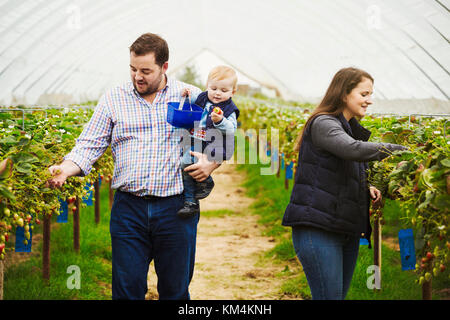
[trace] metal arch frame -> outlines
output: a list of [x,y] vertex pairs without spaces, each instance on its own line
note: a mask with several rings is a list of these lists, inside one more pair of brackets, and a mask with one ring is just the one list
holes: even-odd
[[[305,12],[305,10],[299,12],[299,11],[296,12],[296,16],[299,16],[310,22],[314,22],[313,18],[312,20],[310,14],[307,13],[311,12],[314,12],[315,16],[321,17],[320,10],[318,13],[313,7],[309,6],[307,10],[307,12]],[[336,36],[339,35],[339,31],[335,30],[337,29],[330,26],[324,26],[320,25],[317,27],[324,30],[324,31],[328,30],[330,34],[335,34]],[[326,57],[319,51],[313,51],[317,53],[317,54],[312,56],[312,57],[316,57],[320,56],[323,60]],[[286,16],[283,11],[282,13],[281,11],[280,15],[284,14],[284,18],[287,20],[295,20],[290,16]],[[353,43],[346,38],[342,38],[350,45],[355,46],[354,43]],[[277,30],[273,30],[270,32],[275,33],[276,31]],[[302,47],[299,47],[299,48],[301,52]],[[285,85],[284,85],[287,89],[289,87]],[[301,44],[301,41],[296,42]],[[270,70],[264,70],[267,72]],[[280,80],[278,79],[279,80],[275,82],[279,82]],[[291,89],[288,90],[291,91]]]
[[[94,54],[95,50],[93,49],[100,47],[105,48],[105,43],[99,43],[94,40],[88,40],[88,43],[96,42],[97,46],[90,46],[94,48],[88,51],[84,50],[78,50],[82,53],[69,64],[70,68],[68,72],[61,73],[52,83],[51,85],[47,86],[46,92],[59,82],[57,88],[63,89],[66,82],[70,80],[70,73],[68,77],[66,74],[71,72],[71,71],[81,67],[85,65],[84,61]],[[134,10],[127,14],[125,18],[120,20],[129,20],[128,16],[132,15],[137,10],[142,10],[142,8],[134,8]],[[107,46],[108,49],[115,46],[113,42],[111,42],[111,45]],[[45,76],[45,74],[38,79],[33,84],[34,86],[41,78]],[[109,38],[117,38],[117,35],[113,35]],[[118,31],[124,34],[123,28]],[[100,33],[101,29],[100,28],[98,32]],[[90,31],[92,35],[92,30],[87,30]],[[63,81],[59,80],[63,79]],[[31,87],[28,88],[31,89]],[[160,23],[162,22],[157,22]]]
[[80,65],[82,65],[81,63]]
[[[411,58],[405,51],[397,46],[397,47],[416,67],[441,93],[448,101],[449,97],[447,94],[433,79],[416,61],[416,60]],[[398,30],[405,35],[405,37],[411,41],[416,45],[428,56],[450,77],[449,71],[436,60],[418,41],[405,30],[399,27],[398,26]],[[394,25],[393,22],[386,18],[386,20],[390,25]],[[431,25],[427,19],[423,18],[424,22]],[[399,5],[396,2],[395,6]],[[436,30],[436,29],[433,25],[433,29]]]
[[[77,37],[77,35],[74,35],[72,38],[65,42],[65,43],[69,42],[73,39],[76,39]],[[40,67],[38,66],[29,74],[31,74],[35,72],[33,71]],[[57,49],[63,47],[60,45],[59,47],[55,48],[55,50],[53,52],[56,51]],[[120,10],[121,8],[120,6],[119,9],[117,9],[114,11],[114,8],[113,11],[116,12]],[[13,89],[16,90],[17,90],[18,86],[17,86]],[[104,2],[99,5],[100,7]],[[85,30],[88,32],[91,30]],[[90,9],[92,10],[90,11],[96,11],[94,10]],[[39,78],[37,81],[38,81],[41,79]],[[49,54],[52,54],[52,51],[51,53]],[[49,69],[50,68],[46,69],[49,70]],[[103,15],[105,15],[104,13]],[[95,21],[94,19],[93,21]],[[55,37],[54,35],[53,37]]]
[[[0,78],[4,72],[8,70],[11,66],[15,62],[19,59],[20,55],[17,55],[17,57],[11,60],[11,62],[2,69],[0,71]],[[29,45],[28,46],[22,53],[25,52],[30,51],[35,45],[37,43],[41,40],[38,38]],[[37,21],[28,28],[27,31],[31,30],[36,29],[35,26],[39,24],[41,21],[46,20],[46,17],[44,17]],[[46,30],[50,31],[54,29],[59,23],[54,23],[48,28]],[[23,38],[26,33],[25,31],[23,34],[18,37],[19,38],[15,40],[17,44],[17,40]],[[62,5],[53,11],[53,13],[59,11],[62,6]],[[42,33],[51,34],[53,33],[51,32],[45,32],[45,31]],[[1,55],[5,54],[6,50],[4,50],[1,54]],[[11,51],[11,48],[6,49]],[[64,19],[59,19],[62,20]]]
[[[421,73],[425,76],[425,78],[429,80],[434,87],[436,87],[441,94],[448,99],[447,95],[443,91],[439,86],[438,84],[433,81],[431,77],[427,74],[423,68],[412,59],[409,56],[405,51],[397,45],[392,43],[393,42],[389,41],[393,47],[400,51],[409,61],[413,62],[414,65],[419,71]],[[405,31],[401,29],[399,25],[393,23],[388,17],[384,17],[383,20],[387,22],[388,25],[395,30],[399,31],[399,32],[404,34],[407,37],[404,39],[408,39],[412,41],[412,40]],[[399,62],[398,66],[403,69],[403,64]],[[408,73],[410,73],[406,70],[403,70]],[[413,76],[412,79],[416,79]],[[386,38],[383,39],[386,41]]]
[[[57,86],[53,89],[56,90],[64,90],[66,87],[70,85],[71,76],[70,72],[66,72],[68,73],[62,74],[49,86],[47,88],[44,92],[48,92],[53,86]],[[88,51],[80,57],[79,58],[76,63],[72,64],[71,69],[74,70],[81,67],[87,65],[83,62],[85,61],[95,54],[95,51],[91,50],[92,51]],[[109,42],[111,43],[107,46],[101,44],[97,45],[103,48],[113,48],[117,46],[114,42]],[[62,81],[58,80],[62,79]]]
[[[59,58],[45,70],[41,74],[41,75],[32,82],[25,90],[26,91],[31,90],[46,74],[47,76],[48,71],[55,67],[61,59],[61,57],[57,57]],[[60,49],[66,47],[67,44],[72,42],[75,39],[82,39],[80,36],[80,32],[79,32],[73,36],[59,46],[53,51],[49,53],[49,57],[50,56]],[[83,33],[81,34],[88,33],[92,36],[93,29],[85,27]],[[79,67],[79,65],[75,65],[75,63],[69,62],[69,67],[74,68]],[[89,39],[87,44],[90,46],[92,42],[96,43],[100,46],[100,43],[95,42],[96,38],[89,41]],[[76,56],[75,62],[79,59],[80,55],[77,53],[73,55]],[[54,82],[58,81],[64,74],[63,72]],[[95,24],[95,20],[92,20],[88,27]],[[108,39],[116,38],[117,36],[112,34]],[[36,69],[40,66],[31,71],[29,75],[34,74]],[[86,52],[86,49],[79,49],[78,52],[82,52]],[[17,90],[20,84],[14,88],[14,91]],[[61,56],[64,54],[62,53],[59,55]],[[90,51],[95,51],[94,49]],[[92,47],[96,48],[95,46]]]
[[[12,22],[10,26],[6,28],[1,32],[0,33],[0,38],[12,31],[12,30],[18,23],[18,22],[22,19],[18,18],[16,20]],[[25,16],[29,16],[31,12],[32,13],[36,12],[38,9],[39,8],[43,6],[41,5],[43,4],[39,3],[37,5],[26,11]],[[0,51],[0,56],[3,55],[3,54],[5,50],[1,52]],[[2,9],[4,8],[0,8],[0,11],[4,10]],[[3,15],[6,16],[6,15],[7,14]],[[11,2],[13,2],[12,0]],[[20,39],[20,36],[19,37]]]
[[[340,11],[351,17],[352,21],[352,23],[360,25],[360,19],[358,19],[352,14],[350,14],[354,11],[350,10],[344,10],[342,7],[342,3],[339,3],[339,6],[333,2],[332,3],[334,6],[335,4],[334,11]],[[378,46],[381,47],[388,47],[383,42],[378,39],[375,35],[372,39],[376,41]],[[379,91],[381,95],[381,96],[386,97],[382,90],[379,88],[377,88],[377,91]],[[396,66],[402,68],[401,63],[397,63]],[[359,36],[360,34],[359,32],[355,33],[355,34]],[[410,73],[406,70],[403,70],[407,73]]]
[[[395,60],[399,63],[395,63],[395,67],[396,66],[398,70],[397,74],[401,74],[402,72],[409,75],[408,79],[412,79],[416,80],[416,78],[412,76],[411,71],[404,67],[404,63],[396,56],[395,55]],[[385,43],[389,42],[390,46],[389,49],[395,49],[400,50],[401,54],[404,51],[396,45],[386,37],[384,37],[383,33],[379,31],[373,33],[378,33],[383,40],[384,41],[378,40],[378,44],[383,47],[388,47]],[[400,30],[399,26],[389,23],[390,27],[394,30]],[[352,15],[353,21],[353,23],[358,23],[359,25],[359,19],[358,19]],[[348,7],[345,7],[347,12],[353,12],[350,10],[348,10]],[[420,83],[417,83],[417,86],[420,87]],[[386,17],[384,17],[384,20],[386,20]],[[376,89],[379,90],[379,88]]]
[[[69,37],[69,39],[65,42],[64,42],[62,46],[59,46],[54,49],[54,51],[50,51],[50,52],[47,56],[47,57],[50,56],[56,51],[67,43],[71,41],[75,38],[75,40],[77,36],[75,35],[71,37]],[[37,65],[29,74],[30,75],[34,74],[36,71],[40,66],[41,65]],[[52,36],[49,37],[49,39],[52,39],[54,37],[58,36],[58,34],[54,32],[51,32]],[[16,86],[13,90],[13,92],[17,90],[19,85],[21,84],[17,85]],[[31,29],[34,25],[30,28]],[[48,71],[49,69],[45,70]],[[45,58],[44,59],[45,61]]]

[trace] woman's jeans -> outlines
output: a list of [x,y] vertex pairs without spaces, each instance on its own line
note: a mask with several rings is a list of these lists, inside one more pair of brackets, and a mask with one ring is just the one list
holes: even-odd
[[195,257],[197,226],[199,215],[184,219],[177,216],[177,212],[183,207],[184,200],[182,194],[168,197],[155,197],[151,199],[146,199],[116,190],[114,201],[111,212],[110,229],[112,244],[112,299],[144,299],[147,292],[147,276],[150,262],[154,259],[155,269],[158,279],[157,287],[160,299],[181,299],[186,300],[190,298],[188,288],[193,274]]
[[311,292],[313,300],[344,300],[350,285],[357,259],[359,248],[359,237],[330,232],[317,228],[306,226],[298,226],[292,228],[292,235],[295,251],[303,267]]

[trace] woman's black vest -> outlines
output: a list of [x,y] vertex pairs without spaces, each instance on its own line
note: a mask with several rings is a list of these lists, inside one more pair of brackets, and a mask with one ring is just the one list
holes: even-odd
[[[362,236],[370,241],[371,229],[369,219],[369,195],[366,171],[368,167],[366,163],[341,159],[326,151],[320,150],[313,145],[310,128],[315,118],[309,125],[304,134],[298,158],[298,167],[290,200],[283,217],[282,226],[311,226],[334,232]],[[370,131],[362,127],[354,117],[348,123],[341,113],[337,118],[340,122],[347,134],[358,140],[367,141],[370,136]]]

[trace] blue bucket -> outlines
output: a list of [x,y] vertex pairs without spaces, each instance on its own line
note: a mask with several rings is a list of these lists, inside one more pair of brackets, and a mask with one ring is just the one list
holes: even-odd
[[178,110],[180,102],[168,102],[167,118],[167,122],[174,126],[178,128],[182,128],[189,129],[194,127],[194,122],[201,120],[202,112],[203,114],[203,109],[195,104],[191,104],[187,101],[184,102],[182,110]]

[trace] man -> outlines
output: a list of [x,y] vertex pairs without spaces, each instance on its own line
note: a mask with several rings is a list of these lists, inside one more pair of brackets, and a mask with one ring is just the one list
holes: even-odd
[[[54,177],[49,182],[52,187],[61,187],[68,177],[88,175],[93,165],[110,144],[115,164],[112,186],[116,191],[111,212],[110,228],[112,244],[112,299],[144,299],[147,289],[147,274],[149,264],[153,258],[158,279],[159,299],[189,299],[188,287],[193,274],[195,255],[198,215],[185,219],[178,217],[176,213],[183,207],[183,184],[180,168],[180,130],[167,123],[167,102],[180,101],[182,90],[187,87],[193,92],[200,93],[200,89],[167,77],[169,51],[166,41],[157,35],[148,33],[139,37],[130,48],[130,62],[131,82],[108,91],[100,99],[92,117],[78,138],[75,146],[62,163],[48,168]],[[200,160],[186,169],[198,181],[204,181],[219,164],[209,161],[200,153],[191,153]]]

